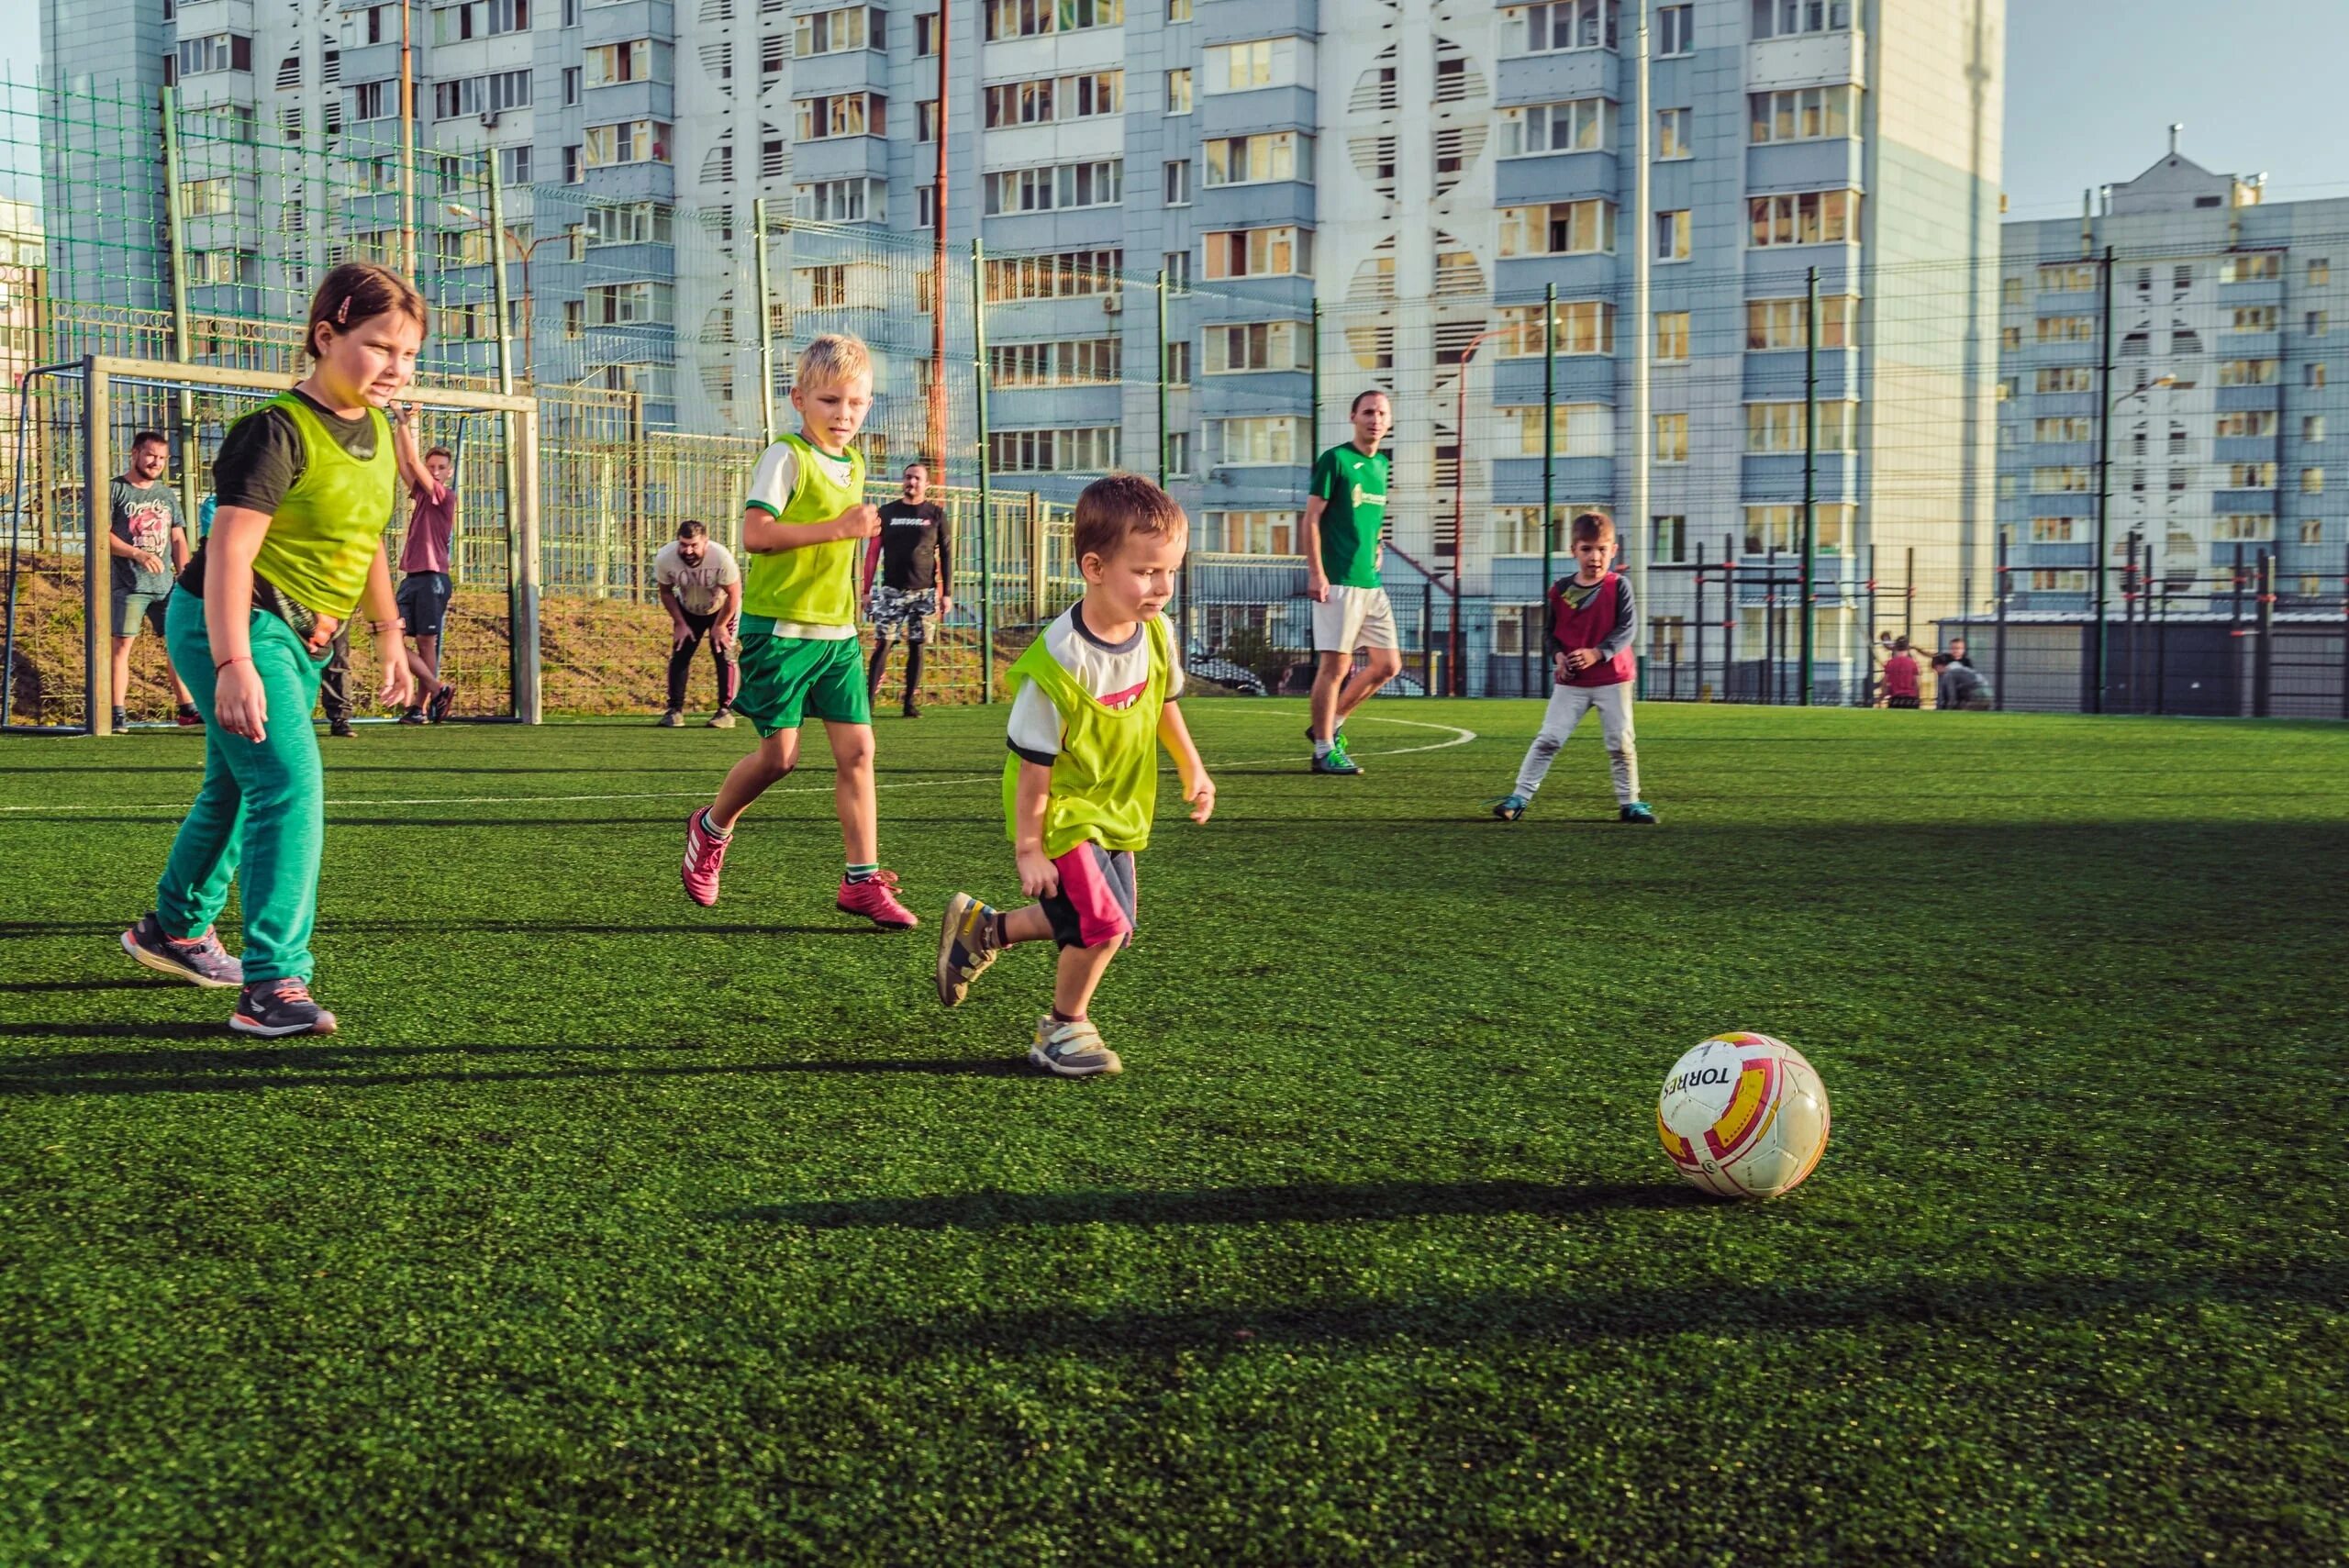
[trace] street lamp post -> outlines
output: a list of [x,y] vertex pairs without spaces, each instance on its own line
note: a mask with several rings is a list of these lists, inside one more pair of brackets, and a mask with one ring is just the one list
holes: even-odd
[[2176,384],[2175,374],[2165,374],[2118,398],[2110,398],[2109,384],[2101,389],[2105,398],[2099,444],[2093,590],[2095,682],[2091,711],[2103,713],[2108,687],[2109,630],[2108,583],[2110,563],[2109,514],[2110,494],[2110,454],[2111,424],[2122,406],[2132,400]]
[[[509,226],[493,234],[490,246],[495,254],[501,239],[520,266],[520,309],[524,354],[523,380],[534,384],[534,356],[535,325],[530,265],[535,253],[540,247],[560,241],[569,248],[573,261],[583,258],[587,232],[583,225],[573,224],[555,232],[524,240],[518,231]],[[495,228],[489,220],[473,209],[460,204],[443,204],[446,211],[455,217],[476,224],[486,231]],[[492,265],[503,265],[505,257],[493,254]]]

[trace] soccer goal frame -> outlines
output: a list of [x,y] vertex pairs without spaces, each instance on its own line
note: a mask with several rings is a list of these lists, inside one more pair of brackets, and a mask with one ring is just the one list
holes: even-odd
[[[109,527],[104,510],[117,464],[112,436],[114,391],[118,385],[169,392],[219,391],[273,395],[295,384],[296,375],[183,361],[93,354],[33,369],[23,377],[28,390],[38,377],[79,381],[82,395],[79,423],[83,450],[84,669],[87,722],[66,730],[103,737],[112,732]],[[542,718],[540,625],[539,448],[540,409],[534,395],[417,385],[404,391],[401,401],[457,413],[494,415],[500,420],[508,586],[510,711],[502,720],[537,725]]]

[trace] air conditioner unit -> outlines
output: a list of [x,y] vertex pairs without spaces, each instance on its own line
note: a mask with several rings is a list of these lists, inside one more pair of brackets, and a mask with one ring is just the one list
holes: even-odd
[[480,124],[485,131],[496,128],[499,119],[499,111],[492,109],[484,111],[479,116]]
[[1123,309],[1122,295],[1119,294],[1110,294],[1102,296],[1102,306],[1105,315],[1120,315]]

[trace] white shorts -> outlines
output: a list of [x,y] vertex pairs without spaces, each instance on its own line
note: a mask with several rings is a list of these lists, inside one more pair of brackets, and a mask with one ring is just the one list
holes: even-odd
[[1315,651],[1351,654],[1358,649],[1399,650],[1399,642],[1389,595],[1384,587],[1330,586],[1327,601],[1312,603],[1312,628]]

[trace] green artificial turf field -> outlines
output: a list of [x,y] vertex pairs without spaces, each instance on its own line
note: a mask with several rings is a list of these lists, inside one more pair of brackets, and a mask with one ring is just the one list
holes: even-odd
[[[1166,799],[1141,874],[1143,940],[1112,967],[1095,1010],[1125,1075],[1062,1083],[1021,1064],[1051,958],[1014,951],[950,1015],[931,994],[934,930],[885,936],[833,912],[840,851],[822,755],[745,821],[717,909],[689,906],[676,883],[682,823],[750,735],[600,724],[370,731],[331,748],[318,989],[344,1032],[269,1045],[225,1033],[229,1000],[133,968],[115,937],[144,907],[202,749],[193,734],[0,744],[0,1562],[1786,1563],[2331,1562],[2349,1548],[2349,1264],[2342,1202],[2349,730],[2337,726],[1646,706],[1640,718],[1653,831],[1615,826],[1594,721],[1521,826],[1486,819],[1538,718],[1532,703],[1385,703],[1353,724],[1364,779],[1304,774],[1296,702],[1191,704],[1223,804],[1202,829]],[[1772,1031],[1807,1051],[1833,1095],[1835,1140],[1809,1185],[1775,1206],[1720,1207],[1684,1186],[1655,1142],[1654,1094],[1683,1049],[1729,1027]],[[1002,710],[881,721],[883,853],[927,923],[953,889],[1017,894],[996,795]]]

